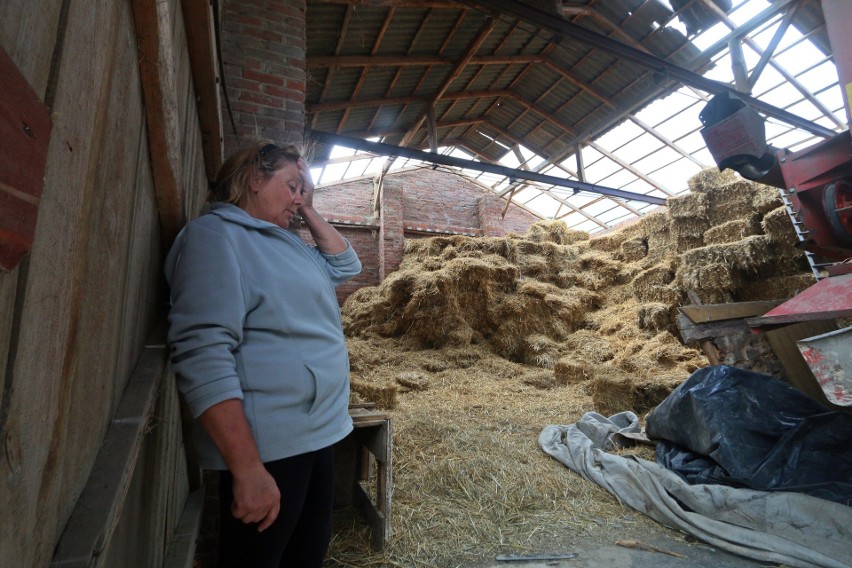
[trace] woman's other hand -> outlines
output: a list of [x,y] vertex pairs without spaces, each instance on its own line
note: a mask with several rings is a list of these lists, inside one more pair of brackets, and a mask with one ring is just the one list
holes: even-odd
[[233,476],[233,494],[234,498],[231,509],[232,515],[246,524],[253,523],[258,523],[258,532],[262,531],[269,527],[276,519],[280,510],[280,492],[274,479],[261,463],[257,466],[248,471]]

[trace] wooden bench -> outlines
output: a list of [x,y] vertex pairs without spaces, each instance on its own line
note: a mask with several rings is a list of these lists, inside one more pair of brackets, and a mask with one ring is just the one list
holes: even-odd
[[373,548],[382,551],[391,533],[390,517],[392,486],[392,437],[391,420],[386,413],[377,411],[374,402],[349,406],[354,429],[346,438],[334,446],[336,479],[335,484],[335,523],[338,527],[355,512],[363,517],[371,527]]

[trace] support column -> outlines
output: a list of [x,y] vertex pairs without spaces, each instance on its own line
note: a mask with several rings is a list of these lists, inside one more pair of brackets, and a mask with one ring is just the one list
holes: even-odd
[[380,282],[384,280],[386,276],[398,268],[402,260],[404,241],[404,215],[403,190],[401,182],[385,176],[380,194],[380,224],[379,247],[379,276]]
[[493,237],[505,235],[503,227],[502,218],[503,205],[502,200],[495,196],[491,195],[484,195],[478,199],[477,205],[479,221],[479,226],[483,232],[483,236]]

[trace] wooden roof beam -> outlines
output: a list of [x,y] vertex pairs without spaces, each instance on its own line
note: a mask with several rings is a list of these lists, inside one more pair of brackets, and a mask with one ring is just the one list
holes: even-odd
[[663,75],[667,78],[715,94],[728,93],[733,94],[755,109],[767,115],[821,137],[829,138],[835,136],[835,131],[745,94],[739,93],[729,85],[710,79],[664,59],[657,57],[565,20],[559,17],[537,9],[518,0],[476,0],[476,4],[482,6],[487,10],[494,10],[521,18],[544,29],[568,35],[574,40],[608,52],[620,59],[638,64]]
[[[774,68],[782,77],[796,89],[827,118],[833,122],[839,128],[844,128],[847,126],[807,89],[788,71],[770,57],[768,64]],[[726,13],[710,0],[701,0],[699,1],[712,11],[716,13],[725,24],[732,30],[736,30],[737,26],[728,16]],[[763,49],[751,38],[746,36],[741,39],[744,42],[759,55],[763,56]]]
[[[396,7],[390,7],[387,12],[382,26],[377,35],[370,53],[371,56],[375,55],[379,48],[386,32],[396,11]],[[358,97],[368,74],[370,70],[370,66],[365,66],[360,71],[358,80],[352,92],[351,98],[354,99]],[[351,112],[351,108],[345,110],[344,114],[339,123],[337,130],[338,133],[342,132]]]
[[[353,12],[353,8],[352,4],[347,4],[345,15],[341,26],[337,43],[335,49],[335,57],[339,54],[342,48]],[[333,83],[333,76],[335,72],[335,69],[329,69],[320,95],[319,100],[321,102],[325,100],[329,89]],[[318,114],[314,114],[311,123],[314,128],[318,118]]]
[[318,3],[337,4],[343,4],[348,6],[354,4],[360,7],[398,7],[421,8],[435,8],[458,9],[464,8],[458,2],[442,0],[358,0],[355,3],[350,0],[312,0]]
[[[451,65],[455,63],[451,58],[440,56],[413,56],[409,55],[399,56],[377,55],[350,55],[344,56],[326,55],[324,56],[309,56],[306,61],[307,67],[312,68],[322,67],[327,68],[366,67],[389,67]],[[538,55],[483,55],[472,57],[468,63],[472,65],[505,65],[530,64],[542,62],[543,58]]]
[[172,23],[169,8],[162,3],[154,0],[134,0],[132,4],[138,47],[138,56],[145,109],[145,115],[155,194],[163,244],[169,246],[186,220],[184,207],[182,162],[178,105],[173,78],[174,74],[172,52]]
[[644,130],[684,157],[688,159],[703,169],[709,167],[701,162],[673,141],[669,139],[661,133],[651,126],[645,123],[633,114],[629,114],[628,118]]
[[[476,37],[472,40],[463,56],[457,63],[454,69],[448,76],[438,90],[431,98],[426,106],[433,106],[439,100],[440,100],[455,79],[461,74],[465,67],[497,25],[498,19],[489,16],[480,29]],[[407,145],[421,126],[426,118],[427,114],[425,109],[414,122],[414,124],[403,138],[401,146]]]
[[589,140],[586,144],[616,163],[624,169],[629,171],[647,183],[668,196],[674,196],[674,193],[664,187],[634,166],[617,157],[611,152],[605,149],[599,145]]

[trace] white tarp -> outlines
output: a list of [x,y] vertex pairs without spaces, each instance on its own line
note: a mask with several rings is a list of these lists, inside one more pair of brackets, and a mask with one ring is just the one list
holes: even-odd
[[586,413],[577,424],[547,426],[540,435],[539,444],[544,451],[577,473],[603,487],[626,505],[669,527],[682,531],[716,547],[748,558],[805,568],[817,567],[852,568],[852,508],[830,501],[792,492],[764,492],[718,485],[689,485],[676,474],[652,462],[634,457],[622,457],[607,453],[618,433],[634,433],[640,430],[638,417],[630,411],[607,418],[595,413]]

